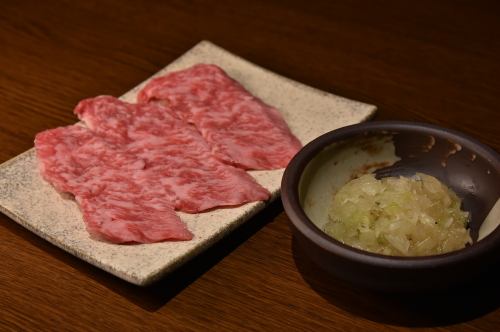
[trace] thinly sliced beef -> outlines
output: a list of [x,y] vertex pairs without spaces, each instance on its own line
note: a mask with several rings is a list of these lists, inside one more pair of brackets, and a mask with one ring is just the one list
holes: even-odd
[[37,135],[35,141],[36,152],[41,172],[44,178],[55,186],[59,191],[72,193],[81,208],[88,232],[94,237],[117,243],[126,243],[130,242],[147,243],[168,240],[190,240],[192,235],[177,215],[171,202],[163,198],[165,190],[152,178],[147,184],[143,178],[135,179],[141,173],[145,165],[144,161],[128,153],[119,146],[113,144],[84,127],[75,125],[45,131]]
[[238,83],[232,79],[221,69],[215,65],[199,64],[187,69],[175,72],[153,79],[138,94],[138,102],[148,102],[159,101],[169,106],[178,116],[192,124],[200,131],[204,139],[208,142],[215,157],[226,163],[246,169],[266,170],[286,167],[289,161],[301,147],[299,140],[293,135],[279,112],[252,95]]
[[136,181],[142,186],[148,185],[152,179],[163,187],[167,198],[173,202],[176,209],[187,212],[194,213],[220,206],[234,206],[253,201],[265,200],[269,198],[269,192],[244,171],[221,162],[212,156],[209,146],[194,127],[176,116],[169,107],[158,104],[129,104],[108,95],[81,101],[74,112],[96,133],[123,147],[127,154],[145,162],[144,170],[136,173]]
[[72,193],[80,207],[88,230],[94,237],[117,243],[139,242],[146,243],[167,240],[187,240],[193,237],[174,209],[192,213],[199,212],[221,206],[232,206],[268,199],[270,194],[242,169],[272,169],[285,167],[301,145],[291,132],[279,112],[250,94],[239,84],[230,78],[219,68],[213,65],[198,65],[191,68],[154,79],[139,93],[139,104],[130,104],[109,96],[104,96],[83,100],[74,111],[87,126],[76,125],[48,130],[38,134],[34,142],[42,176],[59,191]]
[[48,181],[60,192],[73,192],[79,188],[79,179],[85,171],[85,167],[74,160],[72,152],[91,141],[94,136],[92,132],[80,126],[70,126],[66,127],[61,127],[44,131],[36,135],[35,142],[36,153],[39,169],[44,179]]

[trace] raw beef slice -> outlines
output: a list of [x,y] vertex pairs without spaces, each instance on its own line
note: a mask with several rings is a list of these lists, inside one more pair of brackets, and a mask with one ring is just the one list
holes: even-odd
[[110,96],[101,96],[84,100],[76,107],[75,112],[79,117],[93,131],[111,141],[122,146],[126,153],[145,163],[144,170],[136,173],[136,181],[142,186],[148,186],[151,182],[164,188],[166,198],[173,202],[176,209],[191,213],[199,212],[219,206],[233,206],[254,201],[269,199],[269,192],[258,184],[252,177],[242,170],[223,163],[213,157],[209,147],[196,128],[176,116],[170,108],[156,103],[144,104],[130,104]]
[[130,242],[147,243],[168,240],[189,240],[193,236],[175,213],[173,206],[168,200],[163,199],[164,189],[151,179],[147,184],[141,174],[145,165],[144,161],[126,152],[122,148],[111,143],[82,126],[74,125],[44,131],[36,136],[35,143],[36,153],[42,175],[48,181],[59,191],[72,193],[80,207],[88,231],[94,237],[116,243],[126,243]]
[[299,140],[293,135],[279,112],[252,95],[238,83],[232,79],[220,68],[214,65],[199,64],[190,68],[172,73],[153,79],[138,94],[138,102],[148,102],[159,101],[169,106],[180,117],[193,124],[201,133],[203,137],[209,144],[214,155],[223,162],[246,169],[264,170],[281,168],[286,167],[289,161],[301,147]]

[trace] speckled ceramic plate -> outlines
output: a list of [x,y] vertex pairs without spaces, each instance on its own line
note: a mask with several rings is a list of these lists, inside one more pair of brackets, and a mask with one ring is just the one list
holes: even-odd
[[[17,222],[55,245],[88,262],[132,283],[139,285],[147,285],[167,274],[211,245],[266,206],[264,202],[252,203],[235,208],[226,208],[198,214],[178,213],[194,234],[194,239],[186,242],[169,242],[139,245],[118,245],[101,242],[91,239],[85,229],[81,214],[74,200],[63,197],[41,178],[37,169],[34,150],[32,149],[0,165],[0,210]],[[204,40],[154,76],[188,67],[197,63],[211,63],[219,65],[232,77],[240,82],[252,93],[280,110],[295,135],[305,144],[320,135],[334,129],[366,120],[375,112],[375,106],[346,99],[307,86],[270,72],[224,50]],[[273,200],[278,196],[283,170],[250,172],[258,182],[272,192]],[[135,101],[136,94],[147,81],[120,97],[127,101]]]

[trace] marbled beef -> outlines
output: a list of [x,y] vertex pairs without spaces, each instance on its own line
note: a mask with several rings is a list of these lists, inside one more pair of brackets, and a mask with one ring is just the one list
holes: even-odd
[[138,94],[138,102],[158,102],[165,103],[179,116],[195,126],[209,144],[214,155],[223,162],[246,169],[266,170],[286,167],[289,161],[301,147],[299,140],[293,135],[279,112],[251,94],[237,82],[232,79],[220,68],[214,65],[199,64],[189,68],[152,79]]

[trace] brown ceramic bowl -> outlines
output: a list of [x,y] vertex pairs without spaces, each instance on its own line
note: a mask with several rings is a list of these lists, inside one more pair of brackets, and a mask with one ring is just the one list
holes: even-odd
[[[361,286],[376,290],[389,291],[417,291],[442,289],[468,282],[486,272],[500,262],[500,229],[498,225],[500,217],[500,158],[498,153],[468,136],[455,131],[425,124],[402,122],[372,122],[345,127],[328,133],[307,144],[291,161],[284,174],[281,189],[284,208],[290,220],[290,224],[300,248],[315,262],[325,270],[340,278]],[[377,177],[394,176],[410,176],[418,172],[432,175],[451,188],[463,200],[462,209],[470,212],[469,225],[473,243],[463,249],[442,255],[414,257],[401,257],[376,254],[350,247],[332,238],[321,230],[328,219],[327,211],[334,192],[354,176],[373,171]]]

